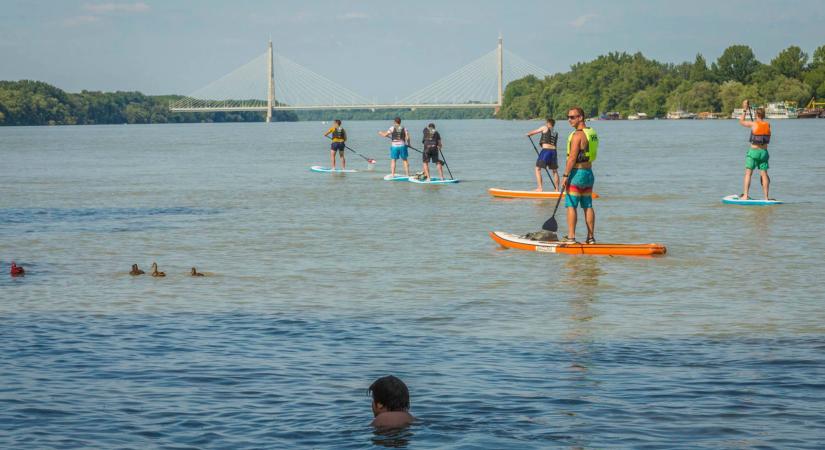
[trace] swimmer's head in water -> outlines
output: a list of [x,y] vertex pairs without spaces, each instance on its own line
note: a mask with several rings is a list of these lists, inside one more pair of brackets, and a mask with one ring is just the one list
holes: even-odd
[[391,375],[380,378],[373,382],[368,389],[372,396],[373,402],[372,406],[374,414],[377,415],[382,412],[395,411],[408,411],[410,407],[409,394],[408,388],[402,380]]

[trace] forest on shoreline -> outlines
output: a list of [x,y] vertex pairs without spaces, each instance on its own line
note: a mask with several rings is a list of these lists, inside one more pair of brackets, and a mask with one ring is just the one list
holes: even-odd
[[751,48],[745,45],[734,45],[727,48],[710,66],[701,54],[697,54],[693,63],[686,62],[679,64],[662,63],[645,57],[640,53],[631,54],[619,52],[601,56],[590,62],[575,64],[569,72],[555,74],[543,79],[530,76],[512,82],[507,85],[500,117],[506,119],[526,119],[549,116],[563,118],[571,106],[581,106],[588,117],[595,117],[608,112],[619,112],[622,116],[642,112],[651,117],[663,117],[667,112],[680,109],[691,112],[714,112],[727,116],[747,98],[757,105],[772,102],[791,102],[803,106],[814,96],[825,97],[825,45],[818,47],[811,58],[797,46],[791,46],[783,50],[767,64],[758,61]]
[[[750,47],[743,45],[729,46],[710,66],[700,53],[692,63],[670,64],[648,59],[640,53],[615,52],[572,66],[571,70],[540,79],[531,75],[506,85],[503,106],[498,116],[488,109],[428,109],[404,110],[274,111],[274,121],[323,121],[339,118],[343,120],[370,120],[389,119],[397,115],[403,118],[433,120],[482,118],[525,119],[548,116],[563,118],[570,106],[581,106],[589,118],[615,111],[625,116],[642,111],[651,117],[662,117],[669,111],[680,109],[692,112],[712,112],[727,115],[747,97],[757,104],[779,101],[788,101],[803,106],[812,97],[825,97],[825,45],[818,47],[811,58],[797,46],[789,46],[767,64],[758,61]],[[260,122],[266,120],[263,112],[232,112],[186,113],[169,111],[169,104],[184,97],[176,95],[151,96],[136,92],[111,92],[85,91],[72,94],[42,81],[22,80],[18,81],[0,81],[0,125],[62,125],[230,122]]]

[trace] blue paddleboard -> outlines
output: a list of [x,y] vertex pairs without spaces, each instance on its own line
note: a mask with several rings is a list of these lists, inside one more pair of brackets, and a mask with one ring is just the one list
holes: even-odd
[[355,173],[359,171],[352,169],[332,169],[327,167],[317,166],[312,166],[310,169],[311,171],[323,173]]
[[425,180],[420,180],[416,178],[410,178],[408,181],[419,184],[450,184],[457,183],[461,180],[455,179],[443,179],[436,177],[432,177],[429,181]]
[[386,181],[410,181],[410,178],[406,176],[395,175],[395,177],[389,174],[382,178]]
[[763,206],[783,204],[783,201],[773,200],[756,199],[750,198],[746,200],[740,200],[738,195],[730,195],[722,198],[722,203],[727,204],[739,205],[754,206]]

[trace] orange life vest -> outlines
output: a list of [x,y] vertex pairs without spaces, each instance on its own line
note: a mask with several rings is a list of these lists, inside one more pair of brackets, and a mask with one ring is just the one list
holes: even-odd
[[765,145],[769,144],[771,135],[770,124],[767,122],[762,121],[754,122],[755,130],[752,129],[749,140],[750,144],[761,145]]

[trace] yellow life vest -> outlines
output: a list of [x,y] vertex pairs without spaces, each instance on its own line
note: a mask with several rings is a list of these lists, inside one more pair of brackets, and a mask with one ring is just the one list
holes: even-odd
[[[576,163],[594,162],[597,156],[599,144],[599,140],[595,130],[590,127],[585,127],[582,131],[584,132],[588,143],[588,147],[586,151],[581,151],[578,153]],[[569,157],[570,153],[572,141],[574,134],[579,130],[575,130],[569,134],[567,141],[567,154]]]

